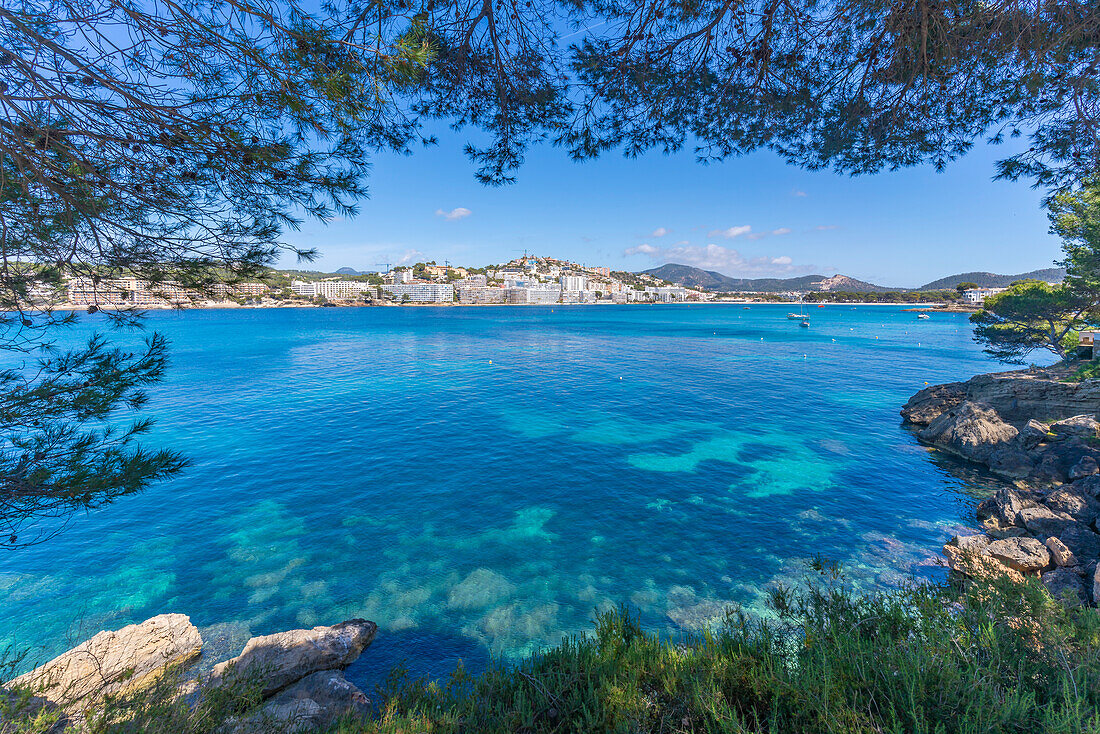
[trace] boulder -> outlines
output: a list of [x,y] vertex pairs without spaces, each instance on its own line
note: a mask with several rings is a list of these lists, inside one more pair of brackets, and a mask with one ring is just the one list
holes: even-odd
[[1072,606],[1083,606],[1088,604],[1088,598],[1085,583],[1077,573],[1065,568],[1058,568],[1042,574],[1041,580],[1051,596]]
[[1089,498],[1100,500],[1100,475],[1095,475],[1073,482],[1071,488],[1075,491]]
[[982,502],[977,509],[977,515],[979,519],[996,518],[1001,528],[1020,525],[1019,512],[1026,508],[1036,506],[1036,501],[1024,497],[1014,489],[1004,488],[995,492],[993,496]]
[[315,672],[346,668],[372,642],[377,632],[377,626],[372,622],[362,619],[352,619],[330,627],[319,626],[309,630],[292,630],[250,639],[239,656],[214,666],[210,683],[215,686],[231,679],[248,679],[256,675],[262,686],[262,695],[266,698]]
[[1035,448],[1047,438],[1048,430],[1045,425],[1034,419],[1030,419],[1020,430],[1018,441],[1022,449],[1029,451]]
[[1027,507],[1020,511],[1018,516],[1020,521],[1029,532],[1041,537],[1058,536],[1071,525],[1077,523],[1072,517],[1066,514],[1052,511],[1047,506]]
[[1076,483],[1055,491],[1042,501],[1045,506],[1058,513],[1062,513],[1084,524],[1089,525],[1100,515],[1100,503],[1078,491]]
[[282,734],[323,731],[341,716],[350,713],[366,718],[371,714],[370,702],[364,694],[353,684],[346,680],[342,672],[333,670],[313,672],[284,689],[266,702],[257,710],[234,722],[228,730],[234,734],[269,734],[275,732]]
[[1077,558],[1061,540],[1056,537],[1048,537],[1044,543],[1048,549],[1055,564],[1060,567],[1076,566],[1078,562]]
[[1100,470],[1096,460],[1092,455],[1085,455],[1071,467],[1067,475],[1070,480],[1073,481],[1097,474]]
[[949,383],[924,388],[909,399],[903,407],[901,413],[905,421],[915,425],[926,426],[942,414],[958,406],[965,397],[965,383]]
[[1038,540],[1028,537],[1018,537],[998,540],[991,542],[986,551],[988,555],[1012,569],[1022,573],[1036,572],[1050,566],[1050,554],[1046,547]]
[[1034,478],[1044,482],[1048,482],[1054,484],[1061,484],[1066,482],[1068,478],[1063,468],[1064,462],[1055,452],[1048,451],[1043,453],[1036,465],[1033,474]]
[[954,571],[976,578],[991,578],[1005,574],[1015,581],[1022,582],[1023,578],[1020,573],[1008,567],[985,552],[991,543],[989,536],[980,535],[956,536],[942,547],[949,567]]
[[1029,476],[1035,469],[1034,460],[1024,451],[1012,445],[1005,445],[993,450],[989,456],[988,461],[989,468],[999,475],[1015,479],[1021,479]]
[[81,709],[106,695],[118,695],[139,689],[153,682],[169,666],[185,664],[200,655],[202,643],[198,630],[184,614],[163,614],[116,631],[101,631],[85,642],[30,672],[12,680],[11,685],[29,688],[32,692],[65,709]]
[[1076,437],[1084,439],[1100,437],[1100,424],[1093,415],[1083,414],[1053,423],[1050,427],[1050,431],[1054,436],[1054,440],[1061,440],[1072,437]]
[[970,402],[964,402],[954,409],[940,415],[917,434],[919,439],[970,460],[985,463],[994,450],[1011,441],[1018,435],[1018,430],[1001,419],[993,409],[988,406]]
[[1059,535],[1059,540],[1078,558],[1080,562],[1085,563],[1100,557],[1100,536],[1093,532],[1083,525],[1075,524],[1070,526]]

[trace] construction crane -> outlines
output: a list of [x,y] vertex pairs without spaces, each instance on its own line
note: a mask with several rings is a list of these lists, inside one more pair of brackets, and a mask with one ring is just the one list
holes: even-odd
[[386,270],[381,272],[389,272],[390,270],[391,263],[387,262],[385,263],[375,263],[370,266],[375,267],[380,265],[384,265]]

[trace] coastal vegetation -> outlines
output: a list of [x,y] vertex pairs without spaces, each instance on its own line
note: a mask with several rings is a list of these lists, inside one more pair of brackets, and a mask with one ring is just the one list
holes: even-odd
[[[372,699],[374,715],[347,714],[330,725],[306,729],[333,734],[396,734],[400,732],[728,732],[789,734],[911,732],[1043,732],[1047,734],[1083,734],[1100,728],[1100,612],[1093,608],[1067,606],[1054,600],[1034,578],[1023,581],[996,574],[966,583],[913,583],[901,589],[868,594],[854,591],[836,565],[815,560],[811,579],[796,587],[777,587],[771,592],[769,617],[761,620],[732,607],[714,630],[682,639],[662,639],[646,629],[646,620],[626,608],[598,614],[593,632],[572,637],[517,664],[492,663],[486,671],[474,675],[461,668],[440,681],[417,680],[397,669]],[[218,732],[243,719],[258,702],[261,684],[252,678],[189,701],[173,693],[182,675],[179,671],[132,695],[110,699],[89,719],[91,732]],[[20,724],[18,703],[8,700],[0,709],[8,734],[41,731]]]
[[1062,238],[1064,258],[1059,264],[1067,270],[1065,280],[1059,284],[1030,280],[1013,283],[1009,288],[986,299],[982,309],[970,317],[975,326],[975,338],[993,358],[1009,363],[1023,363],[1024,357],[1037,350],[1047,350],[1065,360],[1077,345],[1079,330],[1100,324],[1100,185],[1093,177],[1076,190],[1057,193],[1047,200],[1051,231]]

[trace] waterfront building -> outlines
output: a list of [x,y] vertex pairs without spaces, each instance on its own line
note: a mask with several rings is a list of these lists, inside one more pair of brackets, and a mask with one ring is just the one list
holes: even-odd
[[406,301],[406,295],[409,302],[422,303],[449,303],[454,301],[455,288],[450,284],[426,282],[414,282],[412,283],[396,283],[392,285],[383,286],[384,290],[392,294],[397,301]]
[[1006,288],[976,288],[964,290],[962,294],[964,302],[973,305],[982,305],[986,298],[1006,290]]
[[528,288],[509,287],[504,289],[505,291],[505,303],[512,304],[524,304],[528,303]]
[[576,275],[563,275],[560,279],[562,291],[581,291],[585,290],[587,280],[584,276]]
[[413,279],[413,275],[411,269],[394,270],[393,280],[394,284],[400,284],[411,283]]
[[536,304],[548,304],[557,303],[561,301],[562,290],[560,284],[541,284],[527,288],[527,303]]
[[483,304],[506,303],[507,289],[500,287],[490,287],[483,285],[457,285],[455,291],[456,299],[459,303],[468,304]]
[[682,287],[658,287],[646,286],[645,293],[651,295],[652,300],[660,302],[669,302],[682,301],[686,300],[687,293],[687,289]]

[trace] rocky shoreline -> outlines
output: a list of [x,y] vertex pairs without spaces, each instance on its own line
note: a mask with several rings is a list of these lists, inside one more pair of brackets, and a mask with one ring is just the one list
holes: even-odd
[[923,443],[983,466],[1011,484],[977,506],[979,528],[974,535],[953,537],[942,549],[951,570],[969,577],[1003,573],[1017,579],[1037,575],[1052,595],[1070,604],[1097,605],[1100,600],[1100,535],[1097,531],[1100,498],[1100,380],[1067,382],[1065,370],[1023,370],[975,376],[970,381],[931,386],[920,391],[907,402],[901,412],[905,422],[918,427],[917,438]]
[[[231,718],[225,728],[226,734],[261,734],[265,732],[316,732],[348,712],[366,716],[371,711],[369,699],[342,673],[372,642],[378,630],[373,622],[354,618],[329,627],[294,630],[251,638],[237,657],[217,663],[208,675],[186,677],[166,695],[185,698],[190,705],[224,687],[237,684],[255,694],[256,706]],[[204,642],[187,615],[163,614],[116,631],[104,631],[37,668],[8,682],[0,693],[0,710],[12,719],[31,720],[40,715],[52,722],[44,731],[58,734],[71,728],[82,729],[88,715],[108,698],[133,694],[155,685],[169,672],[182,673],[201,656]],[[7,731],[5,717],[0,713],[0,731]]]

